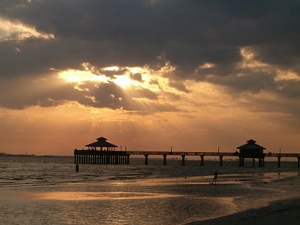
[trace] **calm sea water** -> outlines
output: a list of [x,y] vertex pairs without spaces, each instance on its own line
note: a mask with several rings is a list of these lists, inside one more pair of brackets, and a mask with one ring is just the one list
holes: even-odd
[[[188,160],[183,167],[179,159],[168,160],[168,166],[162,166],[162,159],[150,159],[148,166],[143,165],[143,159],[131,159],[131,165],[80,165],[80,171],[76,173],[72,157],[0,157],[0,224],[111,224],[123,225],[128,224],[160,224],[164,225],[185,224],[194,221],[217,217],[246,209],[263,205],[269,200],[283,195],[282,191],[271,188],[261,188],[250,186],[248,181],[254,179],[258,182],[266,183],[283,175],[285,171],[290,171],[292,175],[300,172],[295,162],[282,162],[282,168],[278,169],[275,162],[267,162],[265,168],[252,168],[252,162],[244,168],[238,168],[238,161],[225,161],[223,167],[220,167],[218,161],[207,161],[203,167],[199,166],[199,161]],[[215,170],[219,172],[219,180],[217,185],[210,185]]]

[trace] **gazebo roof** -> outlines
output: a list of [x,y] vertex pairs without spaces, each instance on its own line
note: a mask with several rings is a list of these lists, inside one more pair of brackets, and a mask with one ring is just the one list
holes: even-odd
[[237,149],[244,150],[264,150],[265,148],[255,143],[257,142],[252,139],[251,139],[246,142],[248,143],[241,146],[237,147]]
[[97,137],[97,141],[86,145],[86,147],[119,147],[115,145],[106,141],[107,139],[103,137],[99,137],[98,139]]

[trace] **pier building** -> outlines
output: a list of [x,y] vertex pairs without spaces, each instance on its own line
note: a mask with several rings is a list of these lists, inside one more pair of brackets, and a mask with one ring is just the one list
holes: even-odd
[[129,164],[129,157],[130,155],[125,151],[115,151],[118,146],[113,144],[106,141],[107,139],[103,137],[99,137],[96,142],[91,143],[86,145],[87,149],[80,149],[82,150],[75,149],[74,152],[74,163],[77,164]]
[[265,150],[265,148],[257,144],[256,145],[256,141],[252,139],[251,139],[247,141],[247,143],[236,148],[240,150],[239,155],[239,166],[241,167],[245,166],[244,165],[245,158],[249,158],[253,159],[253,168],[255,165],[255,159],[258,159],[259,163],[259,167],[264,167],[264,161],[265,155],[263,151]]

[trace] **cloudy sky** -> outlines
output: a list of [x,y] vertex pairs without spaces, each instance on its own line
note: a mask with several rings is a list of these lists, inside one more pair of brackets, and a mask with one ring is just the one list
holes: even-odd
[[269,151],[276,152],[281,148],[283,152],[300,152],[300,1],[288,0],[110,0],[0,0],[0,152],[15,153],[71,155],[74,149],[83,147],[100,136],[106,137],[108,141],[131,150],[169,150],[173,145],[173,151],[218,151],[232,151],[252,138]]

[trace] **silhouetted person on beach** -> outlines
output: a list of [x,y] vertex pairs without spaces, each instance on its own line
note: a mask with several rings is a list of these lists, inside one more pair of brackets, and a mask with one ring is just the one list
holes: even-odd
[[212,184],[216,184],[218,176],[218,172],[215,172],[214,175],[214,177],[212,181]]
[[76,172],[79,172],[79,166],[80,165],[76,164]]

